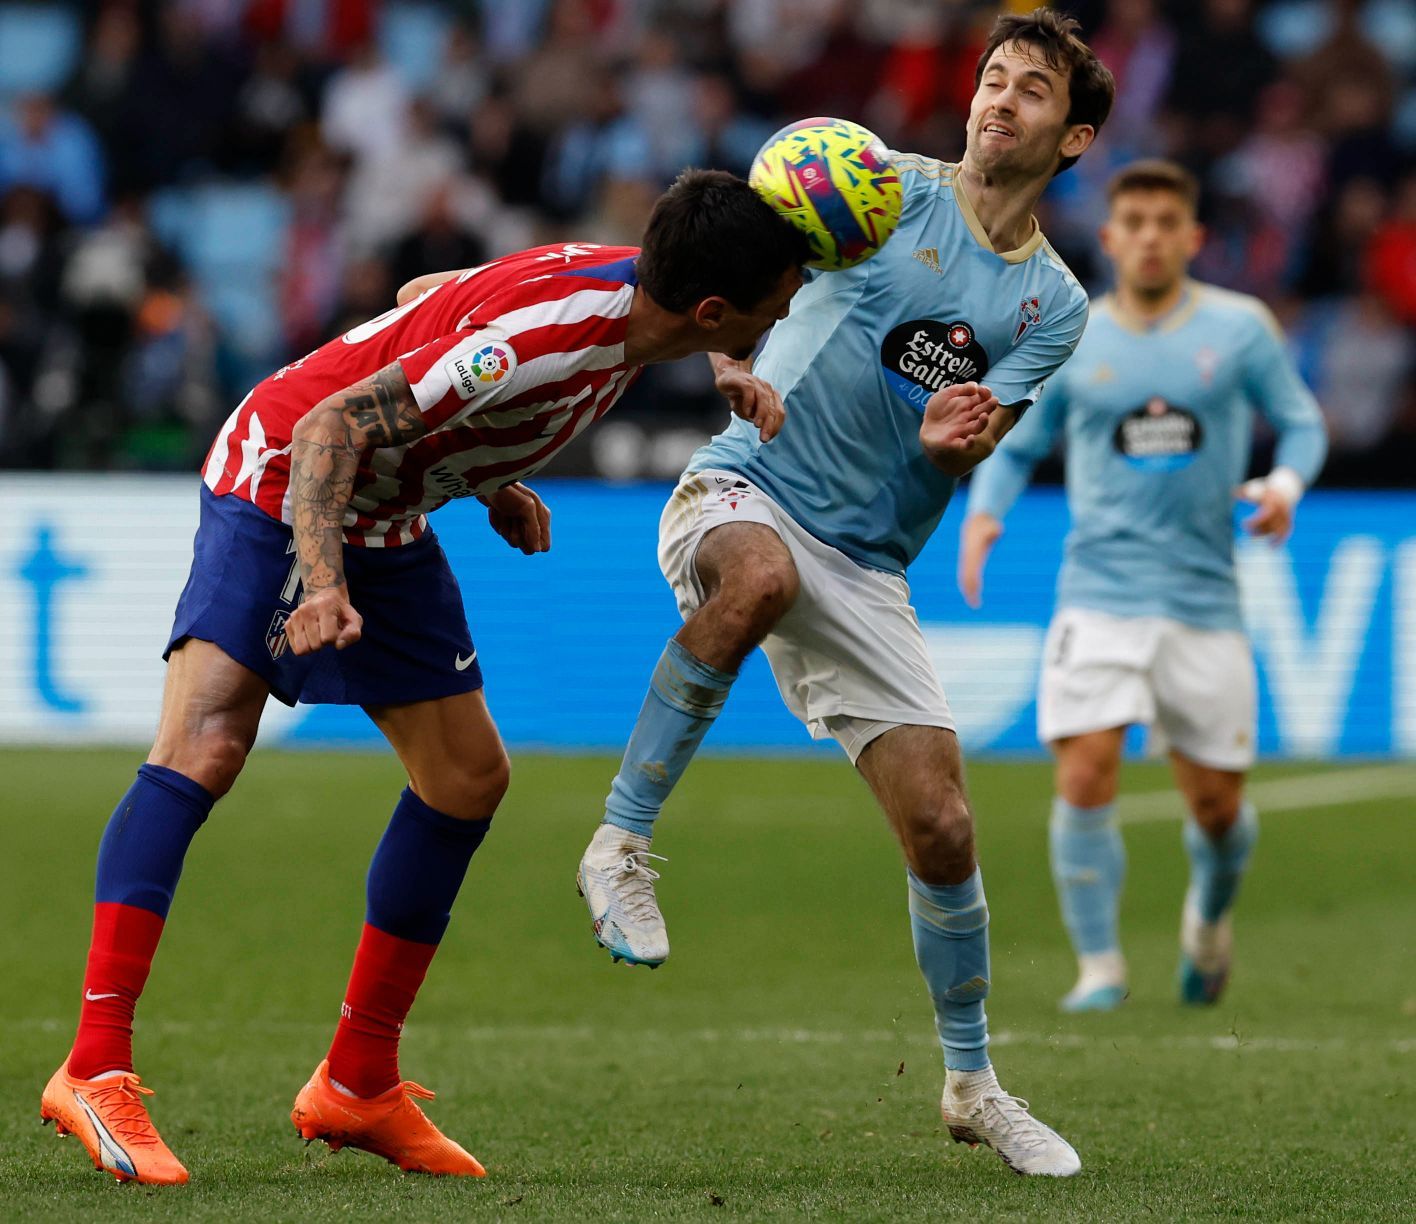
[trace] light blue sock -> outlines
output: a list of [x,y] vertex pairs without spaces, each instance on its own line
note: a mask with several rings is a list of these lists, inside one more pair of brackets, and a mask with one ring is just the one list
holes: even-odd
[[1210,924],[1218,921],[1232,905],[1258,835],[1258,815],[1252,804],[1245,801],[1234,823],[1218,841],[1211,840],[1193,819],[1187,818],[1184,824],[1183,840],[1191,864],[1190,891],[1204,921]]
[[1115,803],[1090,808],[1073,805],[1059,796],[1054,799],[1049,830],[1051,866],[1064,923],[1078,957],[1119,950],[1118,922],[1119,902],[1126,866],[1126,851],[1115,814]]
[[721,710],[736,676],[719,670],[699,660],[675,640],[670,640],[656,665],[649,688],[606,804],[605,822],[643,836],[652,836],[653,822]]
[[927,885],[908,870],[910,916],[916,956],[932,998],[947,1070],[981,1071],[990,1065],[984,1000],[989,990],[988,912],[980,873],[977,869],[966,881],[956,885]]

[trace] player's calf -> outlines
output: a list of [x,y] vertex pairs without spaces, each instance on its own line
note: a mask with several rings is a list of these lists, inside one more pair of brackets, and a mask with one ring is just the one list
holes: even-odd
[[1232,963],[1232,909],[1258,835],[1258,816],[1252,805],[1245,802],[1235,820],[1216,838],[1190,819],[1184,827],[1184,844],[1192,867],[1182,915],[1180,963],[1178,973],[1178,987],[1181,1003],[1205,1005],[1217,1002],[1228,982]]

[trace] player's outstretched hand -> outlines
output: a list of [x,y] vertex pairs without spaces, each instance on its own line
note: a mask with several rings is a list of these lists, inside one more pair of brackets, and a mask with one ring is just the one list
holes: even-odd
[[314,653],[330,643],[340,650],[358,641],[362,633],[362,618],[349,601],[347,586],[342,584],[318,590],[305,596],[286,622],[285,632],[295,655]]
[[1245,530],[1255,537],[1268,537],[1275,547],[1284,542],[1292,532],[1294,519],[1294,500],[1288,492],[1275,484],[1261,479],[1246,482],[1236,490],[1236,499],[1257,504],[1258,510],[1242,522]]
[[974,381],[942,388],[931,396],[927,403],[920,431],[920,441],[928,453],[943,456],[966,451],[977,437],[987,428],[990,413],[999,406],[999,401],[988,388]]
[[490,526],[513,547],[528,555],[547,551],[551,548],[550,511],[535,492],[524,484],[514,483],[480,499],[488,506]]
[[761,441],[768,442],[779,433],[785,421],[785,407],[777,390],[764,380],[740,368],[730,367],[722,370],[715,378],[715,387],[726,398],[733,413],[757,426]]
[[961,532],[961,541],[958,568],[958,586],[968,606],[976,609],[981,607],[984,569],[991,550],[1003,532],[1003,525],[995,515],[976,511],[965,519]]

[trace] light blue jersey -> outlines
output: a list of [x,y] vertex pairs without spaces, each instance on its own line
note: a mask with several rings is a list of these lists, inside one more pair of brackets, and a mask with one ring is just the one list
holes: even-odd
[[997,254],[963,193],[955,188],[956,166],[913,155],[895,154],[905,190],[901,225],[880,253],[853,270],[815,274],[792,302],[790,315],[774,328],[753,370],[781,393],[787,408],[786,426],[771,443],[761,444],[756,427],[738,419],[692,457],[688,470],[727,469],[757,484],[810,533],[868,567],[901,574],[934,532],[957,483],[930,463],[918,439],[925,403],[940,387],[977,380],[990,387],[1002,404],[1031,404],[1045,381],[1074,350],[1086,324],[1087,295],[1038,231],[1018,250]]
[[1308,484],[1317,476],[1326,454],[1326,436],[1319,408],[1285,353],[1281,332],[1269,311],[1255,298],[1190,282],[1176,309],[1148,327],[1127,317],[1111,297],[1099,301],[1077,353],[1052,380],[1040,402],[975,472],[968,510],[1003,517],[1025,487],[1034,467],[1065,435],[1067,492],[1072,523],[1059,580],[1058,605],[1092,608],[1118,616],[1162,615],[1204,629],[1242,629],[1233,555],[1233,493],[1248,469],[1254,409],[1262,413],[1279,435],[1274,465],[1291,468]]

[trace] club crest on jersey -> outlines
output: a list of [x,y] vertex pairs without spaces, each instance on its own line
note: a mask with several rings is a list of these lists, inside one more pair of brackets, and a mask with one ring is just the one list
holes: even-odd
[[275,612],[265,639],[269,655],[273,661],[278,660],[283,656],[289,646],[289,640],[285,633],[285,627],[291,612],[282,609]]
[[1022,301],[1020,305],[1021,319],[1012,341],[1014,345],[1020,340],[1028,328],[1037,325],[1041,322],[1041,313],[1039,300],[1036,296]]
[[1132,467],[1149,472],[1173,472],[1189,466],[1203,441],[1203,425],[1191,411],[1170,404],[1162,397],[1156,396],[1121,418],[1112,437],[1117,450]]
[[894,393],[921,413],[933,393],[943,387],[973,381],[983,376],[989,365],[987,353],[977,340],[972,326],[966,321],[913,320],[898,325],[889,332],[882,343],[880,355],[884,376]]
[[444,367],[454,390],[466,401],[479,391],[502,381],[516,369],[517,360],[514,350],[506,342],[488,342],[467,356],[458,355],[446,362]]

